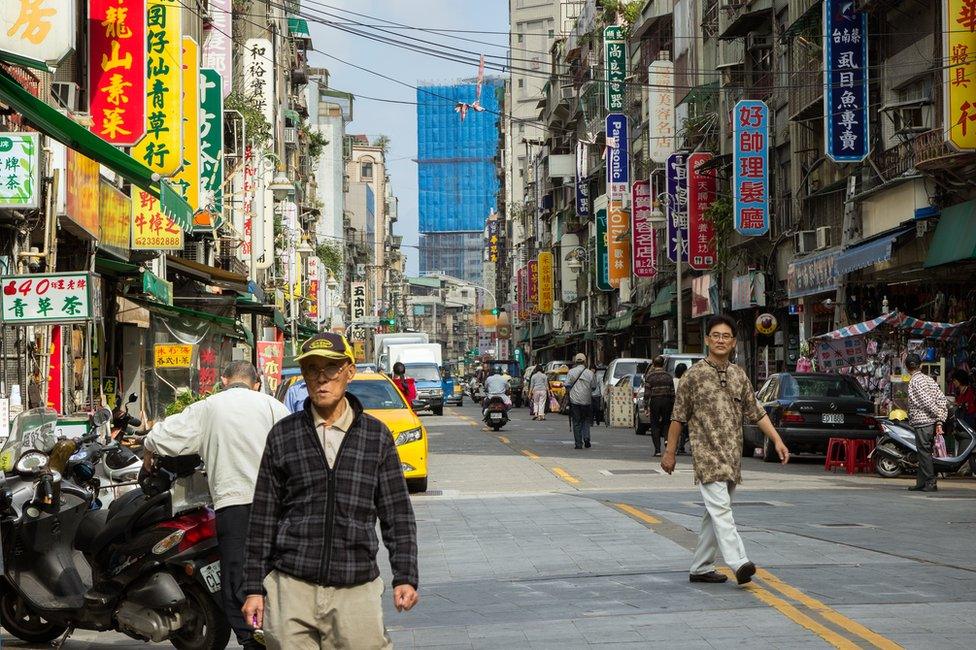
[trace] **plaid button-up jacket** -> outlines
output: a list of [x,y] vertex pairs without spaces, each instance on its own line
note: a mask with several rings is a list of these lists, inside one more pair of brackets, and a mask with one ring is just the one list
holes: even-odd
[[346,394],[356,418],[344,438],[332,470],[327,465],[322,442],[315,429],[308,402],[303,410],[279,421],[270,432],[259,470],[251,513],[245,557],[244,594],[263,594],[263,580],[272,569],[323,586],[352,586],[367,583],[380,575],[376,560],[378,544],[375,526],[378,517],[392,567],[394,587],[401,584],[419,585],[415,518],[396,448],[388,427],[364,412],[360,403],[352,394]]

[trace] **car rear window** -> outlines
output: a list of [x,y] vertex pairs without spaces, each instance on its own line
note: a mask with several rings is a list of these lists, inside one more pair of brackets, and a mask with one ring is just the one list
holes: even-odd
[[843,376],[829,377],[797,376],[785,375],[782,381],[782,394],[786,397],[815,397],[867,399],[866,393],[855,381],[848,377]]
[[630,374],[645,374],[649,366],[647,362],[626,361],[617,363],[614,367],[614,374],[613,379],[617,379]]
[[349,383],[347,390],[357,398],[362,404],[364,409],[396,409],[407,408],[406,404],[393,384],[386,380],[355,380]]

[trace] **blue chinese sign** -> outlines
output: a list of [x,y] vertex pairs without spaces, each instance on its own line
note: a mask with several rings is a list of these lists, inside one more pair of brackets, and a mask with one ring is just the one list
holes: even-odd
[[611,200],[621,200],[629,194],[628,118],[624,115],[611,113],[606,117],[606,138],[607,144],[606,171],[607,193]]
[[769,230],[769,170],[768,157],[769,135],[769,118],[767,104],[758,100],[740,100],[735,106],[732,113],[734,154],[733,165],[733,213],[735,231],[744,236],[761,236]]
[[678,249],[680,240],[681,256],[681,262],[688,262],[688,204],[687,181],[687,154],[681,153],[673,153],[667,158],[666,165],[668,256],[669,260],[675,263],[678,259]]
[[867,27],[867,13],[855,11],[855,4],[849,0],[824,0],[823,19],[825,39],[824,56],[824,89],[825,149],[828,157],[836,162],[862,162],[870,153],[868,107],[869,103],[867,66],[868,60]]

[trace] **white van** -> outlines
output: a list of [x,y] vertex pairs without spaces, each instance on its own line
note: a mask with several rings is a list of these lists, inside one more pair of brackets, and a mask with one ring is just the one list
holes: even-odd
[[650,359],[642,358],[621,358],[611,362],[607,368],[602,380],[601,391],[605,404],[607,397],[606,392],[608,387],[616,384],[617,380],[627,375],[639,374],[641,377],[645,374],[652,363]]
[[665,368],[670,375],[674,378],[674,383],[676,390],[680,379],[675,375],[680,366],[684,366],[685,372],[693,365],[707,355],[700,353],[683,353],[681,354],[665,355]]

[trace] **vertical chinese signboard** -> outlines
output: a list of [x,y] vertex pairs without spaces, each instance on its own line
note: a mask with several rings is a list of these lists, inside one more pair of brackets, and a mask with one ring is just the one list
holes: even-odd
[[673,90],[675,85],[674,78],[674,62],[666,60],[657,60],[648,65],[648,115],[649,143],[648,157],[653,162],[663,164],[675,148],[675,112]]
[[485,233],[487,242],[486,251],[486,261],[493,264],[497,264],[499,256],[499,229],[500,224],[498,218],[494,218],[486,220],[486,231]]
[[529,317],[529,313],[527,307],[527,268],[523,266],[517,269],[516,276],[516,311],[520,320],[525,322]]
[[211,69],[201,69],[200,74],[201,93],[200,128],[200,211],[194,221],[194,226],[205,228],[219,227],[223,220],[223,183],[224,179],[223,166],[223,79],[219,73]]
[[631,214],[632,226],[632,269],[633,275],[639,278],[653,278],[656,274],[657,252],[656,237],[651,219],[652,205],[651,189],[649,180],[634,181],[632,188],[632,210]]
[[131,151],[132,155],[161,176],[170,176],[178,171],[183,161],[183,130],[182,99],[183,95],[182,70],[182,4],[177,0],[149,0],[147,5],[146,36],[146,135]]
[[976,4],[971,0],[945,0],[942,13],[943,19],[943,72],[944,78],[943,103],[944,125],[947,141],[959,150],[976,150],[976,73]]
[[55,67],[75,46],[75,37],[77,29],[76,3],[63,0],[4,0],[0,5],[0,51],[5,52],[4,60],[41,69],[47,72],[49,67]]
[[626,43],[622,26],[615,25],[604,28],[604,60],[607,84],[605,94],[605,105],[607,110],[611,112],[624,110],[625,105],[625,83],[627,65],[626,56]]
[[528,281],[527,300],[530,312],[536,312],[538,308],[539,290],[539,278],[538,259],[528,261]]
[[130,198],[103,179],[99,179],[99,197],[98,204],[100,233],[98,245],[102,248],[121,256],[126,256],[130,246],[131,234],[131,202]]
[[867,14],[855,10],[855,3],[845,0],[825,0],[823,7],[824,47],[824,83],[825,149],[827,156],[836,162],[861,162],[870,153],[869,122]]
[[606,173],[607,191],[610,201],[621,200],[629,193],[629,162],[628,139],[628,118],[621,114],[609,114],[606,119],[606,138],[607,142]]
[[351,311],[351,323],[361,323],[365,321],[368,313],[367,305],[366,286],[365,282],[358,281],[350,283],[350,289],[351,295],[350,299]]
[[199,48],[197,42],[189,36],[183,36],[182,41],[182,73],[183,95],[182,107],[183,121],[182,129],[184,134],[182,167],[174,177],[173,185],[178,189],[193,211],[199,210],[200,204],[200,91]]
[[584,171],[586,152],[586,145],[581,142],[577,142],[576,159],[575,192],[575,210],[578,218],[588,218],[590,215],[589,198],[589,188]]
[[611,200],[608,207],[607,228],[607,243],[609,263],[609,283],[612,288],[619,288],[622,280],[631,276],[631,245],[629,212],[624,207],[623,201],[617,200]]
[[250,104],[262,114],[269,125],[274,123],[274,80],[273,49],[269,39],[252,38],[246,41],[244,53],[244,79],[243,90],[248,99]]
[[38,151],[38,137],[36,133],[18,132],[0,133],[0,208],[24,208],[33,209],[38,207],[40,198],[38,167],[39,162]]
[[321,263],[318,257],[313,254],[308,257],[306,262],[307,266],[308,288],[307,295],[308,301],[308,308],[307,313],[310,319],[315,323],[319,323],[320,311],[319,297],[320,291],[320,283]]
[[89,0],[89,49],[88,58],[90,93],[89,110],[92,120],[91,131],[112,145],[131,147],[141,140],[146,131],[146,0],[129,0],[123,4],[116,0]]
[[98,163],[69,148],[67,152],[66,171],[67,182],[66,193],[66,203],[67,217],[87,232],[93,239],[97,239],[99,235],[99,182],[100,176]]
[[258,364],[259,369],[271,394],[274,395],[280,385],[282,374],[282,367],[284,355],[284,344],[281,342],[267,341],[260,341],[256,344]]
[[609,258],[607,233],[608,217],[606,208],[602,208],[596,211],[596,236],[597,288],[602,291],[611,291],[612,287],[610,283],[609,270]]
[[239,256],[242,261],[249,262],[251,257],[254,253],[253,246],[253,224],[255,212],[255,204],[258,199],[257,188],[257,171],[254,150],[250,144],[245,147],[242,177],[242,199],[239,224],[236,217],[238,213],[235,209],[235,226],[239,227],[243,236],[243,241],[239,249]]
[[131,190],[132,208],[132,220],[131,224],[132,250],[183,250],[183,230],[171,219],[162,212],[159,199],[147,192],[133,186]]
[[210,0],[209,5],[210,22],[205,29],[201,63],[202,67],[214,70],[224,81],[220,96],[225,99],[232,87],[234,66],[232,60],[232,0]]
[[539,312],[548,314],[553,312],[554,292],[554,257],[551,252],[545,251],[538,254],[538,274],[539,278],[538,307]]
[[687,186],[687,154],[681,153],[674,153],[668,157],[666,167],[667,217],[668,257],[671,262],[678,262],[679,239],[681,252],[680,258],[683,263],[688,261],[688,228],[687,211],[688,207]]
[[714,227],[711,221],[706,218],[705,213],[716,199],[716,181],[715,172],[711,170],[702,171],[700,167],[712,159],[712,153],[696,152],[687,156],[688,227],[688,263],[691,268],[697,270],[708,270],[714,265],[716,256],[716,247]]
[[740,100],[733,109],[733,145],[734,149],[733,170],[733,213],[735,230],[743,236],[761,236],[769,230],[768,188],[769,184],[768,154],[769,138],[768,108],[764,102],[757,100]]

